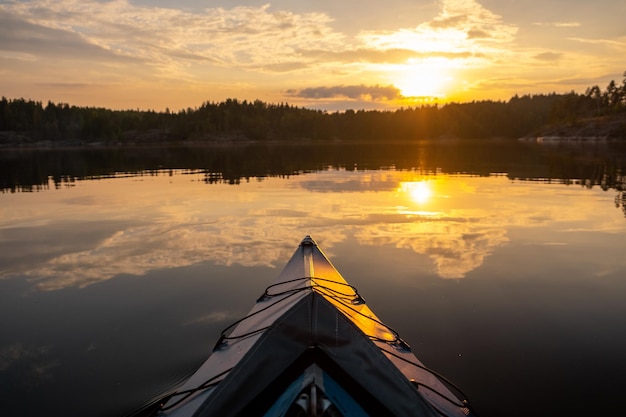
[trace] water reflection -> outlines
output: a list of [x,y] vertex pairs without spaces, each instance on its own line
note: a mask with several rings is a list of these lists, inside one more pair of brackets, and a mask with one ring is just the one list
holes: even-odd
[[[483,415],[528,415],[553,403],[547,414],[558,415],[564,404],[581,407],[573,398],[590,397],[589,409],[620,410],[621,388],[614,383],[626,369],[626,339],[614,329],[624,327],[625,262],[621,253],[626,229],[624,214],[624,151],[607,147],[581,149],[550,147],[425,144],[407,146],[294,146],[281,150],[271,147],[62,151],[0,153],[0,363],[0,387],[8,415],[41,415],[57,409],[67,416],[120,415],[176,384],[179,378],[202,362],[222,328],[249,311],[250,303],[278,273],[303,235],[312,234],[341,270],[364,294],[386,322],[393,324],[424,361],[466,387]],[[525,392],[525,406],[510,412],[518,392]],[[75,394],[71,404],[64,401],[69,391]],[[594,380],[592,389],[578,381]]]
[[430,198],[432,194],[431,188],[429,184],[426,180],[420,180],[422,181],[401,182],[399,187],[399,191],[407,193],[413,201],[419,204],[423,204],[427,202]]
[[3,194],[0,212],[0,277],[25,276],[39,290],[51,291],[69,287],[83,287],[125,274],[143,275],[150,271],[186,266],[208,261],[221,265],[281,267],[292,253],[294,236],[313,234],[331,256],[336,245],[351,237],[361,245],[382,246],[387,245],[408,250],[429,259],[432,272],[441,278],[460,279],[480,267],[492,253],[508,243],[511,229],[543,228],[544,233],[551,233],[556,244],[568,244],[568,232],[586,227],[590,220],[607,232],[624,232],[626,222],[609,215],[597,217],[613,207],[606,203],[614,199],[599,189],[583,189],[554,184],[513,181],[503,176],[480,177],[463,175],[425,175],[420,172],[391,169],[372,171],[351,171],[336,169],[309,173],[293,177],[245,181],[235,187],[222,183],[205,185],[205,172],[184,170],[155,171],[149,176],[130,175],[76,183],[74,187],[41,193]]
[[238,184],[254,178],[291,176],[315,171],[331,169],[359,170],[384,169],[408,170],[429,174],[464,174],[485,176],[502,173],[512,179],[551,181],[620,190],[624,189],[624,174],[626,167],[626,142],[620,142],[575,146],[544,146],[514,141],[466,141],[422,141],[414,143],[326,143],[282,145],[260,144],[229,146],[199,146],[78,149],[73,150],[53,149],[47,150],[3,149],[0,153],[0,189],[4,192],[36,191],[71,186],[83,179],[107,178],[125,173],[147,176],[170,169],[185,169],[191,172],[203,171],[204,182]]

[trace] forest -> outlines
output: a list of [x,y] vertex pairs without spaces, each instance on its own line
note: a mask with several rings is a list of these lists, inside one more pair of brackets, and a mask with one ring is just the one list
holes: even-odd
[[0,104],[0,146],[20,146],[44,142],[67,145],[97,143],[114,145],[190,141],[207,142],[232,141],[320,141],[407,140],[449,138],[510,138],[514,139],[563,132],[581,131],[590,126],[592,131],[610,137],[626,139],[626,70],[621,84],[612,81],[603,89],[596,85],[588,88],[584,94],[574,92],[515,96],[507,101],[479,101],[401,108],[394,111],[362,110],[350,110],[332,113],[289,105],[232,99],[221,102],[205,102],[200,107],[185,109],[177,112],[144,110],[115,110],[93,107],[80,107],[64,103],[43,102],[2,97]]

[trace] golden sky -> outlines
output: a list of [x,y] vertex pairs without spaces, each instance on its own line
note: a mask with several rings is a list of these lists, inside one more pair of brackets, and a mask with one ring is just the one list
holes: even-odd
[[610,80],[621,81],[626,65],[626,3],[622,0],[599,0],[594,2],[573,0],[389,0],[385,2],[366,0],[273,1],[143,0],[0,0],[0,94],[6,97],[125,109],[177,110],[231,98],[291,104],[319,109],[388,109],[424,103],[489,99],[506,100],[516,94],[582,92],[595,83],[603,89]]

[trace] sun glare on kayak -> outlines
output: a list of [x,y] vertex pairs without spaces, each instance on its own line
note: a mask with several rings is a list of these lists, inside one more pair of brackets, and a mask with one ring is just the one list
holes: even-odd
[[432,196],[432,191],[428,182],[424,181],[415,181],[413,182],[402,182],[399,187],[401,191],[407,193],[411,200],[419,204],[423,204],[428,202]]

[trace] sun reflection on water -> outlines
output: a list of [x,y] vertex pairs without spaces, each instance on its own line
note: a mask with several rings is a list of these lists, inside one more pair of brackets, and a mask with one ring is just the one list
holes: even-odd
[[425,204],[430,201],[433,194],[430,183],[424,180],[420,181],[409,181],[401,182],[398,190],[408,195],[412,201],[418,204]]

